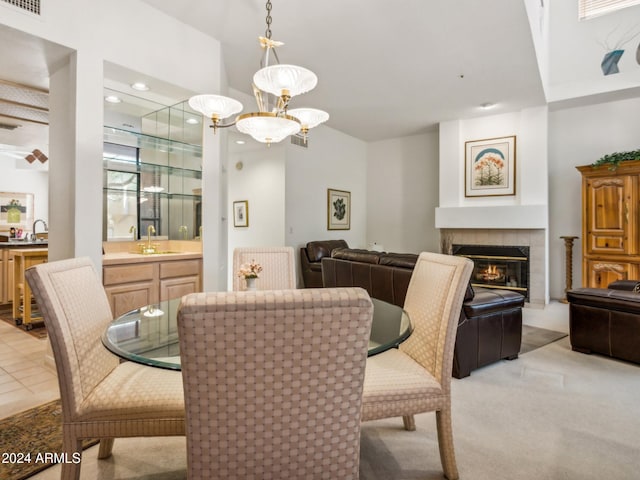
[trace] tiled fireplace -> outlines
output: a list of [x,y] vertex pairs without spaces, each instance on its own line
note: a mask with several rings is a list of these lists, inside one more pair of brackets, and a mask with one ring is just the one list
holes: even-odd
[[[479,285],[483,283],[490,288],[505,288],[514,290],[524,294],[527,298],[527,302],[532,306],[544,306],[546,295],[546,235],[544,229],[464,229],[442,228],[441,233],[455,248],[465,246],[461,253],[473,259],[476,266],[471,280],[472,284]],[[475,252],[468,247],[476,247]],[[489,257],[496,257],[491,262]],[[457,254],[454,247],[452,253]]]
[[503,289],[515,291],[525,296],[525,300],[529,301],[529,246],[488,245],[466,245],[454,244],[452,250],[453,255],[463,256],[474,261],[474,269],[471,275],[471,282],[474,287],[482,287],[492,289]]

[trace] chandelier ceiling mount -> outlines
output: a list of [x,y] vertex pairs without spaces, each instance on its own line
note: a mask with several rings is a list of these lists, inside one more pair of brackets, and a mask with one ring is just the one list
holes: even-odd
[[[189,106],[211,119],[214,133],[219,129],[235,125],[238,131],[250,135],[256,140],[269,145],[279,142],[288,136],[301,134],[306,142],[309,130],[328,120],[329,114],[321,110],[310,108],[300,108],[289,110],[289,104],[292,98],[313,90],[317,84],[318,78],[312,71],[296,65],[280,64],[275,48],[284,44],[271,39],[271,0],[266,3],[267,12],[265,37],[258,37],[263,53],[260,64],[261,68],[254,74],[252,83],[254,96],[258,107],[258,111],[238,115],[243,110],[243,105],[238,101],[228,97],[212,94],[195,95],[189,99]],[[237,115],[231,123],[222,122],[233,115]]]

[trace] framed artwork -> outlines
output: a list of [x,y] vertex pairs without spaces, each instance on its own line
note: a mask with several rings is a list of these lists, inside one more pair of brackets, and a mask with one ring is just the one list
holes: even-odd
[[249,225],[248,203],[247,199],[242,201],[233,201],[233,207],[234,227],[248,227]]
[[465,197],[471,197],[496,196],[515,195],[515,159],[516,135],[498,138],[470,141],[465,142]]
[[30,193],[0,192],[0,231],[8,231],[13,227],[17,231],[21,229],[24,231],[31,231],[34,219],[34,195]]
[[327,226],[328,230],[350,230],[350,217],[351,209],[350,192],[331,189],[328,190]]

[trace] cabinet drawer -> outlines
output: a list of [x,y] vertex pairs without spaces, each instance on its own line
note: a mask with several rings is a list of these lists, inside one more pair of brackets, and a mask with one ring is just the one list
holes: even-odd
[[613,281],[637,278],[638,266],[636,263],[611,260],[606,259],[599,259],[601,260],[589,259],[586,260],[586,275],[583,281],[588,288],[605,288]]
[[160,279],[186,276],[199,275],[201,262],[202,261],[194,259],[195,260],[180,260],[160,263]]
[[103,267],[103,285],[109,285],[120,284],[134,282],[148,281],[154,279],[154,264],[133,264],[131,265],[125,265],[107,266]]

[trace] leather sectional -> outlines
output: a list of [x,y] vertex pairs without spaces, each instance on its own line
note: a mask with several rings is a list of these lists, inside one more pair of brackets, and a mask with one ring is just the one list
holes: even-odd
[[[524,296],[509,290],[474,288],[469,285],[461,311],[454,354],[453,377],[462,378],[470,375],[471,371],[503,359],[516,359],[520,351],[522,328],[522,308],[524,304]],[[413,254],[388,253],[336,247],[332,249],[331,256],[323,256],[321,260],[323,287],[346,286],[359,286],[365,288],[371,296],[400,306],[404,306],[404,301],[417,256]]]
[[305,247],[300,248],[300,263],[303,280],[305,288],[320,288],[323,286],[322,279],[322,271],[321,262],[322,258],[331,256],[332,251],[336,248],[348,248],[348,243],[344,240],[339,240],[309,241]]

